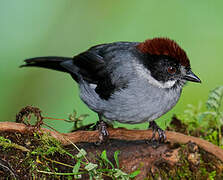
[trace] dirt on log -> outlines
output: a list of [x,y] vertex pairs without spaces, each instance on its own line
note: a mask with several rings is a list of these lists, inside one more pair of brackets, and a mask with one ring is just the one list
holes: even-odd
[[[6,178],[11,176],[20,179],[29,179],[33,177],[38,178],[67,179],[57,174],[42,174],[41,171],[37,171],[36,168],[40,170],[43,164],[47,164],[48,170],[55,172],[55,166],[58,173],[64,173],[72,172],[72,167],[76,164],[76,160],[71,158],[65,154],[62,155],[57,153],[47,156],[41,157],[33,153],[29,158],[33,158],[33,161],[27,159],[27,154],[38,148],[41,144],[40,139],[36,139],[36,133],[44,135],[48,134],[60,141],[63,147],[71,154],[76,155],[79,151],[73,146],[73,142],[79,149],[83,148],[87,152],[86,156],[90,162],[98,163],[97,157],[105,150],[110,161],[115,164],[114,154],[117,150],[121,151],[118,157],[121,170],[127,173],[130,173],[139,169],[140,173],[133,179],[142,179],[146,178],[151,179],[165,179],[169,178],[176,179],[207,179],[211,176],[222,178],[223,164],[223,150],[216,146],[202,139],[166,130],[167,142],[155,148],[144,141],[152,137],[152,130],[129,130],[121,128],[114,129],[109,127],[110,139],[107,143],[100,145],[95,144],[98,140],[98,131],[76,131],[72,133],[61,133],[47,129],[38,127],[38,128],[20,123],[6,122],[0,122],[0,136],[8,139],[16,145],[10,148],[4,147],[0,143],[0,176]],[[68,163],[70,167],[64,167],[61,163]],[[82,179],[89,179],[88,175],[82,175]],[[109,179],[112,177],[103,177]],[[33,163],[26,163],[28,161]],[[59,164],[54,162],[61,162]]]

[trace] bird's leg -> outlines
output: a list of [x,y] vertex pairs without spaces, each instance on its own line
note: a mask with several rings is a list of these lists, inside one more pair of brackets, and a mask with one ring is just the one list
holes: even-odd
[[101,144],[107,141],[109,136],[109,133],[107,129],[107,125],[102,119],[102,117],[99,113],[98,117],[99,116],[98,128],[99,134],[99,142],[97,143]]
[[[149,143],[151,143],[155,145],[156,143],[156,147],[159,143],[164,143],[166,139],[165,131],[160,128],[156,123],[157,122],[153,121],[149,123],[149,128],[152,128],[153,132],[152,138],[149,140]],[[158,138],[157,140],[156,137],[156,132],[157,132],[159,137]]]

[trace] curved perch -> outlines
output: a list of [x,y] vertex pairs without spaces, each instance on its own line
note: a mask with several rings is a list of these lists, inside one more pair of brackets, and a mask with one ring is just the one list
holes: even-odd
[[[206,151],[212,154],[222,161],[223,163],[223,150],[217,146],[209,142],[199,138],[191,136],[187,136],[183,134],[175,132],[170,131],[166,131],[167,140],[173,143],[185,144],[189,142],[193,142]],[[52,137],[56,138],[58,140],[64,145],[69,145],[72,141],[72,143],[85,142],[94,142],[98,141],[98,131],[78,131],[70,133],[61,133],[53,131],[50,130],[45,128],[42,128],[38,131],[43,132],[45,132],[50,133]],[[129,130],[122,128],[118,128],[114,129],[112,128],[108,128],[109,133],[110,135],[110,139],[129,140],[139,140],[148,139],[152,137],[152,130]],[[0,122],[0,131],[15,132],[26,133],[33,129],[31,128],[33,127],[28,127],[25,125],[20,123],[8,122]]]

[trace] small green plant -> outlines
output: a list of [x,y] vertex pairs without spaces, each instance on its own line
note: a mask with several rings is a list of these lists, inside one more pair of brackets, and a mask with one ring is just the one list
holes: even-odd
[[[34,137],[40,144],[34,149],[28,153],[27,158],[32,156],[36,156],[36,160],[31,162],[30,161],[31,169],[40,173],[57,176],[67,176],[71,178],[80,179],[84,175],[88,175],[90,179],[103,179],[103,177],[109,177],[113,179],[127,180],[133,178],[139,174],[141,170],[137,170],[130,174],[123,172],[119,167],[119,163],[118,156],[121,151],[116,151],[114,154],[115,165],[108,159],[107,154],[105,149],[102,153],[93,159],[92,163],[87,157],[87,152],[83,149],[79,149],[75,144],[71,143],[78,151],[77,155],[73,155],[66,151],[61,145],[61,143],[47,134],[34,133]],[[71,157],[77,163],[73,166],[56,161],[49,158],[56,153],[63,155],[67,155]],[[55,168],[52,173],[47,162],[52,162],[50,163],[58,164],[72,168],[72,172],[68,173],[57,173]],[[47,160],[43,163],[43,159]]]
[[102,177],[109,177],[113,179],[126,180],[127,180],[131,179],[135,177],[140,173],[139,169],[135,171],[130,174],[128,174],[124,172],[119,168],[118,157],[119,151],[114,152],[114,157],[116,164],[115,166],[107,157],[106,151],[104,150],[97,159],[96,158],[97,163],[90,162],[86,157],[87,153],[84,149],[79,149],[75,144],[75,148],[77,148],[79,152],[77,153],[75,157],[76,163],[73,167],[73,172],[69,173],[59,173],[46,171],[42,171],[38,170],[38,172],[46,174],[64,176],[74,177],[76,179],[81,179],[83,174],[88,174],[90,180],[93,179],[100,180],[104,178]]
[[73,131],[74,131],[82,127],[83,127],[83,120],[90,115],[86,114],[81,114],[81,115],[77,117],[77,113],[75,109],[73,112],[73,114],[69,114],[69,118],[68,116],[69,122],[73,122],[74,123],[73,127]]
[[208,179],[213,180],[214,180],[216,175],[216,171],[213,171],[209,173],[208,178]]
[[[140,170],[137,170],[130,174],[128,174],[122,171],[119,167],[118,155],[120,152],[121,151],[117,151],[114,153],[114,157],[116,164],[115,166],[108,158],[107,155],[106,150],[103,151],[97,159],[98,163],[94,163],[87,161],[89,160],[85,161],[82,160],[87,158],[86,157],[87,154],[85,150],[81,149],[77,155],[76,154],[77,160],[77,161],[73,169],[73,172],[76,173],[80,173],[79,176],[74,177],[77,178],[81,178],[81,174],[85,172],[86,173],[89,175],[89,179],[103,179],[103,176],[105,176],[109,177],[113,179],[127,180],[136,177],[140,172]],[[85,165],[83,169],[81,169],[81,164]]]
[[211,91],[209,95],[208,99],[206,103],[206,106],[209,111],[205,114],[210,114],[208,115],[212,116],[212,120],[214,121],[214,125],[216,125],[217,126],[219,142],[219,146],[222,146],[223,144],[223,142],[221,128],[223,124],[223,112],[221,112],[221,105],[223,94],[223,86],[220,86]]
[[221,147],[223,147],[222,129],[223,125],[223,113],[221,110],[222,106],[223,90],[223,86],[219,86],[210,92],[206,103],[206,110],[202,112],[202,103],[199,103],[197,107],[192,105],[188,105],[188,109],[184,111],[184,113],[185,114],[177,116],[182,120],[182,122],[188,126],[188,134],[191,134],[192,132],[199,131],[201,132],[202,137],[217,145]]

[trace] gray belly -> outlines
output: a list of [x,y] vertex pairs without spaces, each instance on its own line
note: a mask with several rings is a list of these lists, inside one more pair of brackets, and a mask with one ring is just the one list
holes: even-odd
[[86,84],[80,84],[80,97],[92,110],[102,114],[106,118],[111,121],[118,121],[122,123],[129,123],[133,124],[140,123],[147,121],[152,121],[158,118],[167,112],[174,107],[177,102],[179,98],[181,93],[181,89],[169,90],[156,87],[144,82],[140,82],[136,84],[136,83],[129,84],[128,88],[118,91],[113,94],[109,100],[103,100],[95,93],[94,88]]

